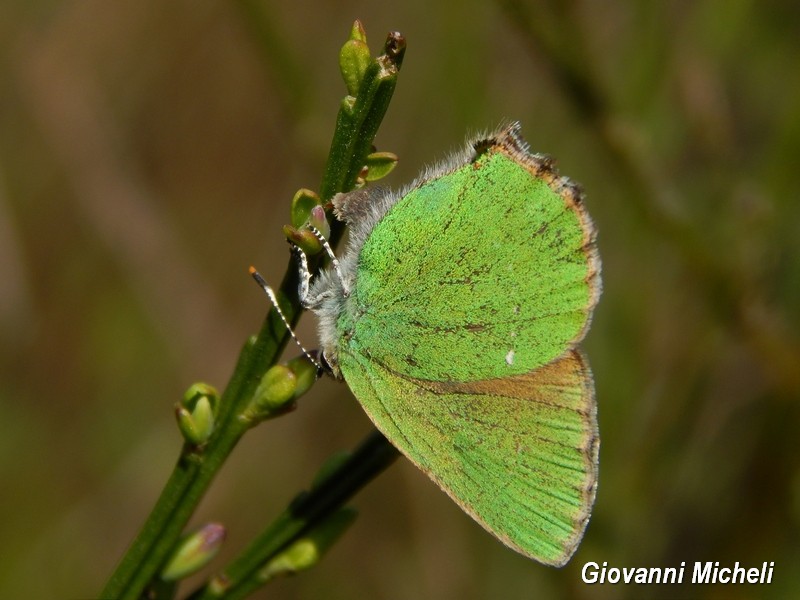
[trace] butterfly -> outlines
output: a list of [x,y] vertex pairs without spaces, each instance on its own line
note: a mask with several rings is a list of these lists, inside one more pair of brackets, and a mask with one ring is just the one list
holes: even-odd
[[531,153],[516,123],[468,143],[463,150],[427,170],[399,192],[365,187],[332,198],[334,215],[348,225],[350,238],[345,253],[313,281],[301,250],[301,301],[318,316],[321,353],[328,372],[345,381],[377,429],[484,528],[509,547],[542,563],[562,567],[576,550],[588,522],[596,493],[599,443],[593,378],[586,358],[578,347],[587,331],[601,291],[600,268],[595,231],[578,185],[559,175],[549,157]]

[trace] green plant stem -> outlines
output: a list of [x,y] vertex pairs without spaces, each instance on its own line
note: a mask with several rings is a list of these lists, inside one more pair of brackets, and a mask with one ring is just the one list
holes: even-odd
[[[330,200],[339,191],[353,189],[365,161],[357,163],[347,157],[355,156],[366,157],[387,109],[395,88],[398,72],[403,60],[405,48],[405,39],[398,32],[391,32],[386,41],[384,54],[370,64],[364,76],[359,93],[351,107],[349,103],[350,97],[345,98],[338,114],[336,126],[320,190],[320,197],[325,201]],[[336,244],[343,234],[344,224],[335,219],[332,224],[331,243]]]
[[[102,598],[138,599],[169,554],[214,476],[246,430],[248,426],[234,417],[236,412],[249,400],[266,369],[277,360],[287,340],[275,335],[276,328],[286,329],[273,309],[266,318],[259,334],[254,341],[249,341],[241,353],[232,377],[222,397],[218,429],[205,448],[201,451],[185,445],[171,476],[149,517],[102,593]],[[282,294],[294,279],[287,274],[281,287]]]
[[264,584],[258,573],[261,567],[326,516],[338,509],[359,490],[392,464],[400,454],[377,430],[368,435],[350,457],[310,491],[299,494],[268,528],[219,575],[211,582],[193,593],[188,600],[236,600],[245,597]]
[[[195,509],[214,477],[249,425],[237,417],[250,401],[261,378],[268,368],[276,363],[290,337],[276,311],[272,309],[268,314],[258,335],[246,344],[240,355],[233,375],[221,398],[216,430],[205,447],[200,449],[185,445],[171,475],[150,515],[103,590],[101,598],[136,600],[142,596],[171,552]],[[404,48],[404,41],[399,34],[389,34],[384,54],[372,63],[380,67],[367,68],[359,95],[346,120],[340,112],[322,185],[324,199],[352,188],[365,160],[392,95]],[[291,261],[278,292],[278,298],[285,315],[295,325],[302,311],[297,294],[297,270]],[[336,243],[341,235],[340,230],[331,243]]]

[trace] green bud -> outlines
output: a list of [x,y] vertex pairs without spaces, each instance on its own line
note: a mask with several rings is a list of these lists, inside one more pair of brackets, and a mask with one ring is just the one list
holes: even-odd
[[365,179],[368,181],[374,181],[382,178],[389,174],[395,167],[399,159],[394,153],[388,152],[373,152],[367,156],[366,161],[367,173]]
[[285,365],[274,365],[264,375],[259,386],[256,391],[256,396],[260,406],[268,408],[281,408],[289,401],[293,399],[297,383],[295,374]]
[[213,433],[215,426],[215,418],[218,410],[219,396],[216,390],[210,385],[203,383],[195,383],[188,389],[183,398],[175,407],[177,420],[179,428],[186,441],[196,446],[200,446],[206,443]]
[[306,224],[317,229],[326,240],[330,237],[330,226],[324,209],[321,205],[313,207],[311,211]]
[[183,537],[170,557],[160,575],[161,579],[165,581],[174,581],[182,579],[197,571],[209,563],[218,552],[225,538],[226,531],[224,527],[217,523],[209,523],[198,530]]
[[176,406],[176,418],[178,422],[178,426],[186,441],[196,446],[200,446],[206,443],[213,432],[214,426],[214,416],[211,410],[210,404],[206,398],[202,398],[197,404],[194,413],[180,405]]
[[260,382],[249,405],[242,415],[245,420],[254,422],[278,416],[294,408],[294,396],[297,385],[297,379],[294,373],[285,365],[274,365],[265,373]]
[[318,376],[317,367],[306,355],[301,355],[287,362],[287,366],[294,374],[296,378],[296,387],[294,395],[295,399],[306,393],[316,381]]
[[307,256],[313,256],[322,252],[322,246],[319,240],[311,231],[306,228],[298,228],[288,225],[283,225],[283,231],[287,240],[299,247],[305,252]]
[[298,246],[309,256],[316,255],[322,251],[322,245],[319,239],[309,228],[314,227],[321,234],[323,238],[328,239],[330,235],[330,226],[324,208],[319,204],[310,209],[306,218],[301,227],[297,228],[290,225],[283,226],[284,233],[289,241]]
[[360,21],[356,20],[353,25],[348,41],[344,44],[340,52],[339,58],[340,70],[350,97],[357,96],[367,68],[371,61],[371,54],[367,42],[366,33]]
[[340,52],[339,63],[341,74],[347,88],[348,94],[353,97],[357,96],[366,70],[369,65],[371,60],[371,56],[369,48],[367,44],[359,40],[348,40],[343,46]]
[[291,222],[292,226],[298,228],[308,221],[314,207],[322,204],[320,197],[314,191],[303,188],[296,192],[292,200],[291,207]]
[[360,20],[356,19],[352,27],[349,39],[352,40],[357,40],[362,42],[367,43],[367,39],[365,30]]
[[277,576],[292,574],[311,568],[318,563],[326,551],[340,538],[353,522],[357,514],[355,510],[350,508],[342,508],[329,516],[322,521],[301,538],[297,540],[267,563],[257,574],[263,583]]
[[192,408],[194,403],[202,397],[208,397],[212,404],[215,411],[219,399],[219,395],[216,389],[212,386],[206,383],[198,382],[191,385],[184,394],[181,404],[188,408]]

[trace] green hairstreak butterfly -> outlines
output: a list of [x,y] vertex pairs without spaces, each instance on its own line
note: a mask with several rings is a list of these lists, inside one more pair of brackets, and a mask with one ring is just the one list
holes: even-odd
[[594,232],[579,186],[557,173],[549,157],[531,154],[516,123],[468,144],[464,150],[428,170],[399,193],[368,187],[333,198],[334,214],[349,225],[350,242],[341,260],[301,290],[307,305],[318,316],[321,352],[333,375],[344,379],[379,431],[482,526],[508,546],[543,563],[560,566],[570,558],[582,538],[595,497],[599,447],[593,379],[586,359],[578,347],[588,328],[602,286]]

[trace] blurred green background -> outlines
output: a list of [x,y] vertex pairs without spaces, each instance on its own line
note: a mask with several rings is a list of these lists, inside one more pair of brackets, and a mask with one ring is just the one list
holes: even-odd
[[[288,203],[297,187],[318,187],[343,87],[336,58],[355,18],[362,19],[375,52],[390,28],[406,35],[408,48],[397,91],[376,142],[402,159],[386,183],[398,186],[472,134],[518,118],[533,149],[557,156],[561,171],[583,184],[598,228],[606,288],[585,345],[595,371],[602,442],[599,494],[585,540],[569,566],[557,571],[526,560],[496,542],[404,460],[357,496],[358,522],[314,571],[276,583],[259,598],[787,598],[800,593],[800,208],[800,4],[787,1],[608,2],[434,1],[380,2],[77,0],[0,3],[0,341],[0,598],[89,598],[95,596],[158,496],[180,448],[171,406],[196,379],[224,387],[242,341],[259,327],[268,304],[245,270],[254,263],[270,282],[279,282],[289,255],[279,227],[288,221]],[[324,379],[291,415],[262,426],[245,437],[201,506],[194,523],[218,519],[230,529],[225,551],[215,565],[248,542],[310,479],[321,462],[335,450],[354,447],[371,426],[344,386]],[[675,566],[697,560],[776,565],[771,586],[586,586],[579,571],[587,560],[622,566]],[[313,319],[305,318],[297,333],[312,347],[316,338]]]

